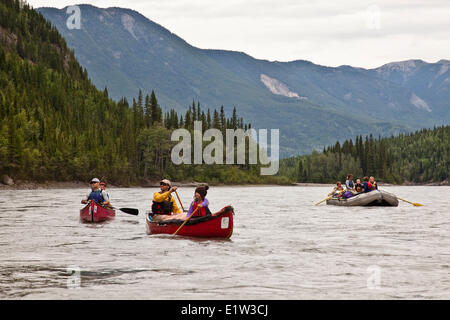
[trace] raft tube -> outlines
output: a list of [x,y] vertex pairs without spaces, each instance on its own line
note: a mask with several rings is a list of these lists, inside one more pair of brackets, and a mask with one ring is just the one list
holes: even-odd
[[362,193],[347,199],[337,198],[333,198],[326,201],[326,205],[347,206],[390,206],[397,207],[399,203],[397,197],[393,194],[389,193],[385,191],[378,190],[374,190],[367,193]]

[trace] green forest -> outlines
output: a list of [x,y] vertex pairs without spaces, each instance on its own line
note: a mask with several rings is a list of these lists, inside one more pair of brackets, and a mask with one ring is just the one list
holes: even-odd
[[6,174],[14,179],[40,182],[49,181],[89,181],[93,176],[102,177],[117,185],[135,185],[163,177],[179,181],[202,181],[214,183],[286,183],[287,179],[283,177],[260,177],[259,165],[173,165],[170,159],[171,148],[177,143],[170,140],[172,130],[178,128],[193,130],[194,120],[203,121],[203,129],[216,128],[221,130],[241,128],[246,129],[252,127],[237,116],[236,107],[230,117],[226,117],[223,108],[202,110],[199,102],[193,101],[184,115],[179,115],[173,109],[163,113],[154,92],[144,97],[140,91],[130,104],[125,98],[117,102],[109,98],[107,89],[99,90],[92,84],[85,69],[81,67],[57,30],[38,13],[25,4],[22,9],[18,1],[7,0],[0,3],[0,175]]
[[174,110],[163,111],[154,92],[144,97],[141,91],[137,92],[137,97],[130,102],[123,98],[116,103],[110,98],[107,89],[99,90],[90,81],[87,71],[80,66],[71,50],[56,29],[39,14],[27,5],[22,7],[17,0],[1,0],[0,8],[0,176],[7,175],[16,180],[41,182],[50,181],[88,181],[94,176],[105,178],[108,182],[122,186],[145,184],[163,177],[177,181],[195,181],[212,183],[239,184],[262,183],[285,184],[297,182],[331,183],[344,178],[350,172],[356,177],[372,174],[379,181],[398,183],[409,181],[418,183],[439,182],[448,179],[449,169],[450,127],[446,126],[388,138],[358,137],[324,148],[323,152],[281,160],[278,176],[260,176],[260,165],[174,165],[170,157],[171,149],[177,142],[171,142],[171,134],[174,129],[183,128],[193,131],[194,120],[202,121],[203,129],[216,128],[224,134],[226,129],[249,129],[251,125],[238,116],[235,106],[232,115],[227,116],[222,106],[215,109],[203,109],[198,101],[187,102],[189,106],[184,114],[179,114]]
[[423,129],[414,133],[400,135],[395,137],[374,139],[372,135],[364,137],[358,135],[355,140],[350,139],[326,148],[321,153],[315,152],[310,155],[290,158],[281,161],[279,174],[297,182],[325,183],[333,183],[337,181],[345,181],[346,176],[351,172],[356,179],[365,176],[373,176],[379,181],[397,184],[406,182],[421,183],[441,182],[449,179],[450,153],[450,126],[444,126],[431,129]]

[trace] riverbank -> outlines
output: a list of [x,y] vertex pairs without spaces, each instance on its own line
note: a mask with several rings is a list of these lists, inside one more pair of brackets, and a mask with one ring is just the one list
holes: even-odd
[[90,186],[87,183],[81,182],[58,182],[52,181],[50,182],[40,183],[29,181],[18,181],[11,185],[0,184],[0,190],[23,190],[56,189],[70,189],[85,188]]
[[[52,181],[40,183],[29,181],[18,181],[11,185],[8,185],[0,183],[0,190],[30,190],[63,189],[72,189],[89,188],[89,183],[78,181],[68,182]],[[286,185],[274,184],[213,184],[209,183],[208,185],[217,187],[224,186],[248,187],[269,186],[288,186],[311,187],[333,187],[333,184],[327,183],[294,183]],[[427,183],[422,183],[422,184],[406,181],[402,184],[398,185],[380,182],[377,184],[380,186],[450,186],[450,182],[447,180],[441,182]],[[108,184],[108,189],[113,188],[159,188],[159,182],[155,181],[153,182],[148,182],[144,184],[128,185],[122,185]],[[173,181],[172,184],[181,187],[196,187],[206,183],[204,182],[181,182]]]
[[[89,183],[77,181],[70,182],[50,181],[42,183],[27,181],[16,181],[14,184],[8,185],[0,183],[0,190],[35,190],[58,189],[70,189],[89,188]],[[231,184],[219,183],[193,182],[184,182],[172,181],[172,185],[179,187],[195,187],[206,184],[210,186],[238,186],[242,187],[249,186],[281,186],[281,184]],[[159,181],[154,181],[141,184],[123,185],[119,185],[108,183],[108,189],[119,188],[159,188]],[[309,185],[326,186],[332,186],[329,184],[311,184]],[[302,185],[304,184],[288,184],[288,186]]]

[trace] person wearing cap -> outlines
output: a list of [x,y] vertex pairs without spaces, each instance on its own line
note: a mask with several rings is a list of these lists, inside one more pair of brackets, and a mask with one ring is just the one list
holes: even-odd
[[97,178],[93,178],[90,183],[91,187],[91,192],[87,194],[85,198],[80,202],[83,204],[87,204],[87,203],[92,201],[93,200],[99,204],[107,206],[111,206],[108,200],[108,198],[105,190],[100,189],[100,180]]
[[202,217],[207,215],[211,215],[211,211],[209,209],[209,203],[207,199],[206,198],[207,190],[210,188],[206,185],[204,186],[200,186],[195,189],[194,195],[194,199],[190,206],[189,211],[188,209],[187,217],[191,216],[191,214],[195,211],[193,217]]
[[166,179],[160,181],[160,191],[153,194],[152,212],[153,214],[168,215],[182,213],[176,202],[174,197],[171,194],[177,190],[176,186],[172,187],[170,181]]

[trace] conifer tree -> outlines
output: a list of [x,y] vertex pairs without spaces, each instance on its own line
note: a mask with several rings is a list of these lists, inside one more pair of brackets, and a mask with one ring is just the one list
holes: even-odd
[[147,94],[145,98],[144,109],[144,119],[145,125],[148,129],[149,128],[152,122],[151,111],[152,110],[151,107],[150,98],[148,94]]
[[212,126],[212,122],[210,110],[208,107],[207,114],[207,129],[210,129]]
[[221,122],[219,116],[219,114],[216,109],[215,109],[213,113],[213,118],[212,127],[217,129],[221,130]]
[[223,105],[222,107],[221,105],[219,118],[220,122],[220,128],[223,133],[225,133],[225,129],[227,128],[227,123],[225,115]]

